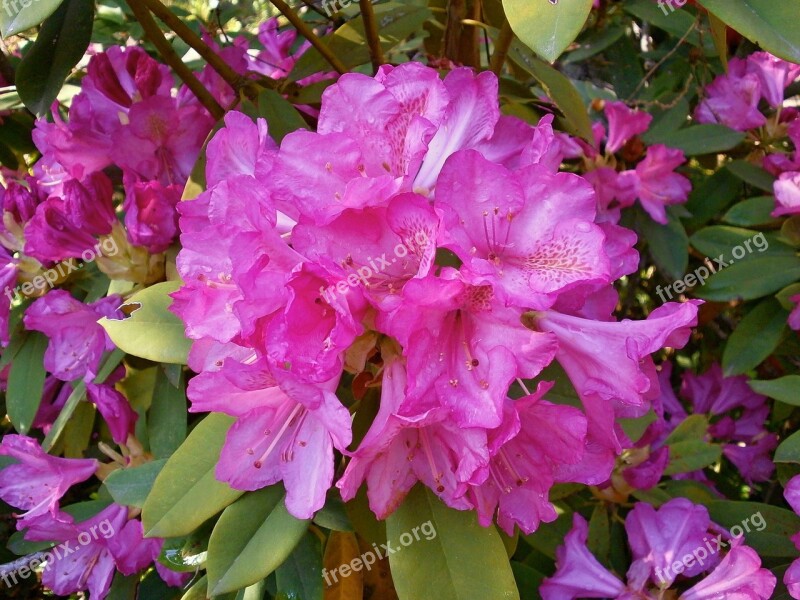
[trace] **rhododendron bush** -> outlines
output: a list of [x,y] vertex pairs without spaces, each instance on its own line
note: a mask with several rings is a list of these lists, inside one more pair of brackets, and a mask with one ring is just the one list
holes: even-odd
[[0,180],[0,388],[4,411],[0,449],[0,579],[8,598],[407,600],[535,599],[746,600],[800,597],[800,201],[800,5],[796,0],[417,0],[189,3],[154,0],[4,0],[0,5]]

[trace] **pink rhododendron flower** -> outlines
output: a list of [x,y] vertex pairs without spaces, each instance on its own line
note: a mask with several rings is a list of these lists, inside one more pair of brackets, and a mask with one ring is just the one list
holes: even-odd
[[108,425],[112,435],[112,439],[118,444],[125,444],[129,434],[133,433],[138,416],[124,396],[110,385],[87,383],[87,397],[94,404]]
[[[340,450],[350,459],[338,486],[346,500],[366,481],[371,509],[382,518],[393,512],[414,484],[421,481],[453,508],[477,510],[484,524],[495,518],[509,532],[518,524],[527,532],[555,516],[546,494],[555,481],[604,482],[622,445],[615,417],[643,413],[656,390],[649,355],[666,345],[683,346],[696,319],[697,302],[664,305],[643,322],[617,322],[610,316],[618,298],[610,283],[638,266],[634,234],[611,223],[599,223],[593,188],[577,175],[558,173],[563,148],[546,118],[536,128],[498,114],[496,77],[455,68],[442,81],[436,71],[416,63],[382,67],[374,78],[351,72],[324,91],[317,132],[301,130],[286,135],[278,149],[268,137],[266,125],[232,112],[208,146],[207,189],[196,199],[179,204],[182,247],[177,264],[185,286],[174,295],[173,311],[185,321],[187,335],[195,341],[188,364],[200,373],[188,386],[193,411],[222,411],[237,418],[228,435],[215,476],[236,488],[251,490],[283,481],[291,514],[306,519],[321,507],[333,479],[333,450]],[[350,449],[350,414],[334,393],[339,380],[352,375],[382,381],[380,411],[358,447]],[[525,399],[509,400],[513,383],[538,376],[554,359],[561,362],[580,391],[586,413],[548,403],[544,383]],[[636,115],[632,127],[615,117],[611,117],[618,141],[641,130],[646,120]],[[619,376],[609,385],[592,373],[613,371]],[[534,424],[543,419],[558,421],[551,430]]]
[[783,105],[785,89],[800,75],[800,66],[780,59],[767,52],[757,52],[747,57],[747,73],[754,73],[760,81],[762,95],[773,108]]
[[[665,503],[657,510],[645,503],[637,503],[624,521],[633,561],[623,582],[602,566],[587,548],[588,524],[577,512],[573,518],[573,528],[557,551],[557,570],[554,576],[547,578],[539,590],[544,600],[576,600],[584,598],[611,598],[619,600],[655,599],[671,588],[678,575],[684,578],[705,577],[678,597],[682,600],[707,600],[733,597],[760,600],[770,598],[777,580],[769,570],[761,567],[761,560],[753,549],[744,545],[741,537],[732,538],[710,520],[707,509],[684,498],[676,498]],[[725,539],[720,548],[708,543],[716,534]],[[723,548],[728,548],[723,558],[717,552]],[[676,574],[673,567],[680,565],[680,572]]]
[[796,295],[789,298],[791,302],[795,303],[795,306],[789,316],[788,323],[791,328],[795,330],[800,330],[800,295]]
[[631,171],[626,171],[620,174],[621,178],[625,179],[625,184],[640,201],[642,206],[655,221],[665,225],[668,221],[665,209],[666,206],[685,202],[691,190],[691,183],[686,177],[675,172],[676,168],[685,162],[685,157],[682,151],[669,148],[660,144],[650,146],[644,159]]
[[652,115],[644,112],[631,109],[621,102],[605,102],[604,110],[608,123],[608,138],[605,145],[606,151],[613,154],[622,149],[625,143],[637,135],[644,133],[648,128],[652,120]]
[[776,216],[800,214],[800,172],[787,172],[781,174],[773,184],[776,203],[776,207],[771,216]]
[[706,97],[696,108],[694,117],[698,123],[718,123],[739,131],[744,131],[762,126],[766,123],[766,118],[758,109],[758,104],[761,97],[762,89],[759,75],[743,72],[746,68],[745,61],[733,57],[729,63],[729,73],[719,76],[705,88]]
[[177,233],[178,227],[178,216],[175,207],[181,196],[182,188],[176,185],[164,186],[155,180],[144,183],[139,181],[129,188],[123,207],[126,211],[125,218],[125,224],[130,241],[134,244],[147,247],[150,252],[155,253],[163,252],[170,245]]
[[74,298],[66,290],[52,290],[43,297],[38,299],[26,310],[24,321],[26,328],[44,333],[50,338],[44,358],[45,368],[56,377],[64,381],[71,381],[82,377],[89,381],[94,378],[104,351],[110,351],[115,347],[103,329],[97,322],[101,317],[122,318],[122,313],[117,309],[121,302],[118,296],[107,296],[88,306]]
[[36,518],[46,514],[56,515],[58,511],[58,501],[72,485],[86,480],[94,474],[99,462],[93,459],[69,459],[52,456],[44,452],[37,441],[27,436],[10,434],[3,437],[0,447],[0,455],[13,457],[17,462],[0,470],[0,496],[6,503],[26,511],[17,522],[18,529],[26,527]]

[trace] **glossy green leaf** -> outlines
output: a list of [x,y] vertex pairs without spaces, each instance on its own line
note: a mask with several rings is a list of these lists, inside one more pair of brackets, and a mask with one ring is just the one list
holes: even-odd
[[296,108],[279,93],[270,89],[265,89],[258,94],[258,115],[266,119],[270,136],[279,144],[288,133],[304,128],[309,129],[308,125]]
[[[741,529],[747,545],[751,547],[762,557],[795,557],[799,554],[789,537],[800,531],[800,517],[792,511],[772,505],[755,502],[720,500],[707,505],[713,521],[730,529],[736,527]],[[733,534],[739,534],[738,529],[734,529]]]
[[791,463],[800,464],[800,432],[795,432],[790,436],[781,442],[781,443],[776,450],[774,457],[774,461],[777,463]]
[[575,39],[582,29],[592,8],[592,0],[559,0],[558,2],[522,0],[503,0],[503,8],[513,31],[520,40],[540,56],[550,62],[554,62]]
[[716,444],[711,444],[702,440],[685,440],[673,444],[669,446],[669,462],[664,472],[665,475],[673,475],[679,473],[689,473],[708,466],[718,461],[722,455],[722,449],[720,445]]
[[[74,67],[83,56],[90,42],[94,12],[94,0],[65,0],[55,12],[46,20],[31,49],[26,53],[18,67],[16,75],[17,89],[20,97],[30,111],[39,116],[45,115],[60,92],[66,78]],[[46,6],[50,0],[35,0],[35,4],[41,3]]]
[[169,380],[165,371],[159,367],[157,371],[152,399],[148,414],[148,434],[151,451],[156,458],[167,458],[179,447],[186,437],[187,427],[187,402],[184,382],[181,373],[177,386],[173,385]]
[[698,0],[699,3],[722,21],[764,49],[777,56],[793,62],[800,62],[800,29],[796,26],[800,19],[800,3],[791,1],[759,0]]
[[322,570],[322,546],[319,538],[313,534],[308,532],[303,535],[295,548],[286,560],[276,569],[277,600],[323,600],[323,580],[320,574]]
[[693,215],[686,220],[686,226],[695,229],[706,223],[728,207],[732,202],[740,197],[744,187],[741,179],[727,169],[720,169],[711,176],[694,183],[693,189],[684,207]]
[[731,335],[725,347],[722,362],[723,370],[726,376],[738,375],[756,367],[770,355],[780,342],[787,328],[788,312],[784,310],[776,299],[770,297],[752,309],[741,321]]
[[758,196],[747,199],[732,206],[721,219],[726,222],[737,226],[746,227],[777,223],[781,220],[770,215],[775,208],[775,198],[772,196]]
[[27,30],[41,23],[56,11],[63,0],[7,0],[0,4],[0,33],[5,38]]
[[689,416],[685,419],[670,433],[665,442],[666,445],[670,445],[685,441],[702,440],[707,433],[709,425],[709,420],[707,416],[703,414],[694,414]]
[[667,209],[668,222],[666,226],[657,223],[643,213],[639,212],[638,225],[643,236],[647,241],[650,255],[658,267],[670,278],[679,279],[683,277],[687,270],[689,257],[689,240],[681,220],[675,215],[673,210]]
[[757,299],[776,292],[782,288],[800,278],[800,258],[792,256],[753,255],[750,259],[733,264],[713,275],[702,287],[695,290],[695,294],[701,298],[718,301],[726,301],[738,299],[747,300]]
[[742,160],[736,160],[726,165],[726,169],[742,180],[754,187],[772,193],[773,189],[774,176],[765,170],[749,162]]
[[689,156],[701,155],[726,151],[736,147],[744,140],[746,134],[721,125],[713,124],[703,124],[689,127],[661,136],[660,142],[670,147],[679,149]]
[[196,426],[178,450],[170,457],[157,477],[143,507],[142,520],[147,537],[175,537],[187,534],[238,498],[244,492],[230,488],[227,484],[217,481],[214,473],[227,432],[233,422],[233,418],[223,414],[211,413]]
[[[726,264],[734,264],[738,261],[746,261],[758,256],[795,256],[795,251],[789,246],[781,241],[775,233],[758,232],[754,230],[735,227],[715,225],[701,229],[692,236],[690,241],[693,247],[711,259],[721,257]],[[715,269],[721,266],[717,263],[712,263]]]
[[6,395],[6,408],[8,416],[16,430],[22,434],[27,434],[40,405],[46,376],[43,359],[48,343],[48,338],[39,332],[30,331],[27,335],[24,342],[11,365],[8,380]]
[[[480,527],[473,511],[459,511],[448,507],[426,487],[417,484],[400,506],[387,520],[387,538],[391,548],[398,548],[389,557],[393,578],[399,597],[417,600],[469,600],[484,598],[518,600],[519,596],[503,543],[493,527]],[[436,536],[421,536],[418,541],[412,533],[429,522]]]
[[144,504],[157,476],[164,466],[166,460],[161,459],[149,462],[137,467],[114,470],[104,481],[104,484],[117,504],[141,508]]
[[281,483],[245,495],[225,510],[213,530],[208,546],[207,569],[210,594],[216,595],[241,589],[260,581],[280,566],[292,552],[308,529],[308,521],[297,519],[288,513],[284,505],[285,491]]
[[564,115],[565,124],[570,134],[579,136],[586,140],[592,140],[591,122],[585,105],[577,89],[570,79],[551,66],[537,58],[531,51],[515,39],[511,44],[508,55],[510,59],[533,76]]
[[183,322],[168,309],[172,302],[169,294],[178,290],[182,285],[180,281],[169,281],[156,284],[132,295],[123,306],[133,310],[128,318],[120,319],[101,318],[98,322],[106,331],[113,342],[126,353],[158,362],[186,364],[191,342],[185,335]]
[[752,380],[748,382],[751,388],[756,392],[775,399],[781,402],[795,406],[800,406],[800,375],[788,375],[777,379],[769,380]]

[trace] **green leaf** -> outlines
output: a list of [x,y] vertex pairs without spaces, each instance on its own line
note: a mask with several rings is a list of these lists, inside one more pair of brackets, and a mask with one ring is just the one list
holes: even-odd
[[[761,255],[778,256],[796,256],[794,249],[782,242],[775,233],[764,233],[753,230],[727,226],[711,226],[702,229],[691,237],[692,246],[710,258],[717,258],[721,257],[725,263],[735,263],[739,261],[745,261]],[[734,250],[739,254],[744,253],[740,259],[732,256]],[[741,246],[741,250],[737,250],[736,246]],[[721,265],[714,264],[715,268]]]
[[732,265],[714,274],[702,287],[695,289],[695,294],[701,298],[718,301],[728,301],[737,299],[750,300],[764,297],[777,291],[800,278],[800,258],[792,256],[756,255],[748,259]]
[[781,402],[795,406],[800,406],[800,375],[789,375],[777,379],[769,380],[752,380],[748,382],[751,388],[756,392],[775,399]]
[[776,450],[774,457],[774,462],[779,463],[793,463],[800,464],[800,432],[795,432],[790,436],[781,442],[781,443]]
[[742,319],[729,338],[723,353],[722,365],[725,376],[732,376],[741,374],[755,368],[769,356],[779,344],[787,327],[788,312],[784,310],[776,299],[770,297],[755,307]]
[[550,62],[554,62],[575,39],[581,31],[592,9],[592,0],[560,0],[556,2],[534,2],[530,0],[503,0],[503,8],[513,31],[520,40],[540,56]]
[[800,62],[800,30],[796,25],[800,20],[800,4],[791,1],[779,2],[771,0],[699,0],[697,1],[722,21],[764,49],[777,56],[793,62]]
[[[375,15],[380,24],[379,31],[381,47],[385,54],[412,34],[420,30],[431,14],[429,8],[416,6],[402,6],[398,8],[396,4],[391,7],[379,4],[374,6]],[[370,59],[368,45],[366,41],[362,19],[354,19],[339,27],[336,31],[321,38],[322,42],[349,68],[368,63]],[[309,48],[298,60],[289,76],[290,81],[296,81],[318,72],[330,71],[331,67],[318,52]]]
[[[751,547],[763,557],[796,557],[799,553],[789,538],[800,530],[800,518],[792,511],[771,505],[756,502],[720,500],[707,504],[712,520],[730,529],[736,526],[743,531],[747,545]],[[733,533],[739,533],[737,528]]]
[[666,226],[657,223],[647,216],[642,211],[638,213],[639,217],[637,221],[642,235],[648,242],[648,251],[656,264],[669,278],[680,279],[686,273],[689,257],[689,240],[681,220],[677,217],[672,209],[667,209],[668,222]]
[[34,27],[46,19],[55,12],[63,0],[14,0],[9,0],[1,4],[0,17],[0,33],[5,38]]
[[291,554],[276,570],[277,600],[323,600],[323,584],[320,575],[322,571],[322,546],[319,538],[307,531]]
[[6,408],[8,416],[16,430],[23,435],[27,433],[35,417],[41,402],[46,374],[43,363],[43,359],[48,343],[48,338],[41,333],[32,331],[28,333],[22,346],[11,364],[8,380],[6,396]]
[[[38,116],[44,116],[60,92],[66,78],[74,67],[83,56],[90,42],[94,12],[94,0],[65,0],[45,22],[32,47],[25,55],[17,68],[16,79],[18,93],[28,109]],[[34,0],[47,5],[49,0]]]
[[781,219],[770,216],[775,207],[775,198],[772,196],[759,196],[750,198],[736,204],[729,209],[722,218],[725,222],[735,225],[745,227],[771,224],[778,223]]
[[208,546],[207,569],[210,595],[216,595],[241,589],[260,581],[280,566],[292,552],[307,531],[308,521],[297,519],[287,512],[284,502],[285,493],[281,483],[254,492],[248,493],[225,510],[213,530]]
[[647,131],[641,135],[642,141],[649,145],[661,143],[664,138],[674,134],[686,124],[690,109],[688,101],[682,97],[674,106],[666,110],[654,113],[652,122]]
[[179,447],[186,437],[187,425],[187,402],[182,373],[180,375],[177,387],[170,382],[166,372],[160,367],[157,371],[153,395],[148,414],[148,429],[150,449],[154,456],[158,458],[167,458]]
[[114,470],[103,482],[116,503],[127,506],[141,508],[144,504],[157,476],[167,461],[162,459],[149,462],[137,467]]
[[597,31],[592,31],[586,36],[579,40],[580,46],[562,59],[562,65],[585,60],[601,52],[611,46],[625,34],[624,27],[617,25],[612,25]]
[[258,115],[267,119],[269,135],[279,144],[287,134],[299,129],[308,128],[308,125],[294,106],[274,90],[265,89],[258,94]]
[[[397,550],[388,556],[398,597],[419,600],[472,600],[476,598],[519,600],[519,596],[503,543],[493,527],[480,527],[473,511],[459,511],[448,507],[425,486],[416,485],[400,506],[387,520],[387,537],[392,548]],[[413,533],[429,523],[436,536],[420,536],[416,540]]]
[[548,96],[564,114],[566,127],[571,134],[579,136],[586,140],[593,140],[592,125],[585,105],[577,89],[570,79],[554,68],[539,59],[522,44],[518,40],[513,40],[509,49],[509,58],[534,77],[542,87]]
[[727,169],[720,169],[710,177],[694,183],[694,187],[685,206],[687,210],[692,213],[692,217],[686,221],[687,227],[696,228],[702,225],[714,217],[740,196],[743,186],[740,178]]
[[670,147],[680,149],[688,156],[693,156],[727,151],[739,145],[745,139],[745,133],[733,130],[722,125],[712,124],[701,124],[678,130],[668,134],[660,136],[660,142]]
[[664,442],[667,445],[672,445],[681,442],[695,440],[702,440],[707,433],[709,425],[709,420],[707,416],[702,414],[693,414],[684,419],[670,434]]
[[[625,11],[679,38],[685,35],[694,22],[694,17],[687,11],[678,9],[666,12],[660,8],[656,3],[650,0],[628,0],[623,5]],[[698,46],[698,32],[692,32],[687,41]]]
[[689,473],[713,464],[721,458],[722,454],[722,449],[720,445],[716,444],[711,444],[702,440],[697,439],[695,440],[686,440],[673,444],[669,446],[670,453],[668,465],[663,473],[666,475],[673,475],[679,473]]
[[156,284],[132,295],[123,306],[133,310],[128,318],[119,320],[102,317],[98,322],[106,331],[113,342],[126,353],[157,362],[186,364],[191,341],[185,337],[183,322],[168,309],[172,302],[169,294],[178,290],[183,284],[179,281],[169,281]]
[[744,160],[736,160],[726,165],[726,169],[730,171],[740,179],[753,186],[769,193],[773,193],[773,185],[775,178],[767,171],[751,163]]
[[242,495],[242,491],[232,489],[227,484],[217,481],[214,473],[227,432],[233,422],[233,418],[222,414],[212,413],[199,423],[176,452],[170,457],[156,478],[154,485],[143,506],[142,519],[147,537],[177,537],[187,534]]

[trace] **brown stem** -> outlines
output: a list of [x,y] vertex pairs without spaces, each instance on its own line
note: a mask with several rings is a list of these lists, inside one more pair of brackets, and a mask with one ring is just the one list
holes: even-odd
[[237,91],[242,84],[243,78],[210,47],[190,28],[168,8],[158,0],[142,0],[151,12],[202,57],[220,76],[230,87]]
[[143,0],[126,0],[134,15],[141,25],[145,33],[165,61],[174,71],[215,119],[221,119],[224,115],[224,110],[202,83],[198,80],[194,74],[182,61],[170,44],[148,10]]
[[346,73],[348,69],[314,33],[308,26],[292,9],[284,0],[271,0],[272,4],[282,13],[302,36],[308,40],[311,44],[336,71],[340,74]]
[[373,68],[376,73],[381,65],[385,63],[383,52],[380,42],[378,28],[372,3],[372,0],[359,0],[365,32]]
[[491,58],[490,66],[490,70],[499,76],[505,62],[509,49],[514,37],[514,34],[507,18],[504,22],[494,46],[494,52]]
[[41,563],[47,552],[37,552],[32,554],[19,558],[11,562],[0,565],[0,575],[4,580],[11,578],[16,584],[16,578],[13,574],[17,572],[24,567],[29,568],[30,563],[35,560]]

